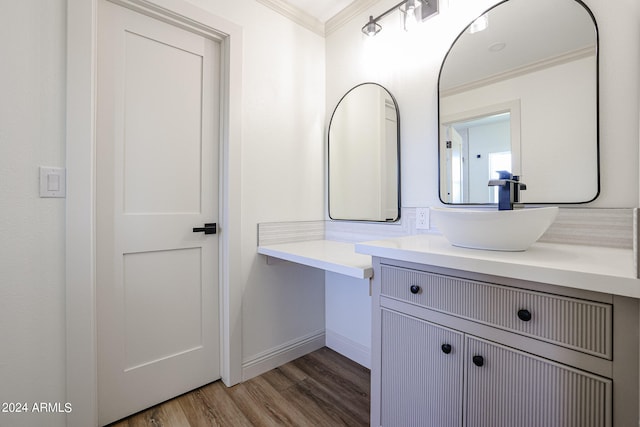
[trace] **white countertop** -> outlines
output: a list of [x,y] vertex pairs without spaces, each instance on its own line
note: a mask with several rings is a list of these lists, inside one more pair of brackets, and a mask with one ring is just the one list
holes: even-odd
[[422,234],[354,244],[328,240],[317,240],[259,246],[257,253],[357,278],[370,278],[373,274],[371,256],[393,259],[473,272],[533,281],[574,288],[640,298],[640,280],[636,278],[633,250],[536,242],[525,252],[504,252],[468,249],[452,246],[442,235]]
[[272,257],[350,276],[358,278],[372,278],[373,272],[371,256],[357,253],[353,243],[349,243],[327,240],[313,240],[309,241],[258,246],[258,253]]
[[636,276],[633,251],[629,249],[623,249],[547,243],[535,243],[525,252],[503,252],[469,249],[452,246],[443,236],[423,234],[355,244],[356,253],[461,270],[507,277],[638,298],[640,298],[640,281]]

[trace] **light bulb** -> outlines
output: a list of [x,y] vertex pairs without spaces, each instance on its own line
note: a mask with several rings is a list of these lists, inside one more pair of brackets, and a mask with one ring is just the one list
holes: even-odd
[[421,0],[413,1],[409,0],[404,11],[404,31],[410,31],[416,27],[419,22],[418,17],[421,13]]

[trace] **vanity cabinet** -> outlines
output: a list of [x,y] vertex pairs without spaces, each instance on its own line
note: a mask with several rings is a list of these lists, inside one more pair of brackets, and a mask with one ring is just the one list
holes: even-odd
[[[374,258],[372,380],[372,426],[471,427],[600,427],[638,425],[638,333],[629,335],[616,349],[613,326],[615,322],[631,322],[636,333],[638,324],[637,301],[627,298],[536,283],[520,281],[398,261]],[[613,395],[627,401],[614,403]],[[632,396],[624,396],[625,390],[632,391]],[[614,359],[617,350],[621,356]]]

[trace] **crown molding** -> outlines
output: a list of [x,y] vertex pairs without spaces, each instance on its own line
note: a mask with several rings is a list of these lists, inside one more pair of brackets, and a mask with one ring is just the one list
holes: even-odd
[[381,0],[354,0],[351,4],[331,18],[325,23],[324,30],[325,36],[329,35],[343,26],[348,22],[357,16],[358,16],[380,1]]
[[293,21],[323,37],[325,36],[325,25],[319,20],[300,9],[290,4],[283,0],[255,0],[268,7]]
[[343,26],[352,19],[361,14],[381,0],[355,0],[345,8],[330,19],[325,23],[310,15],[303,10],[290,4],[285,0],[255,0],[264,5],[317,34],[325,37]]
[[541,60],[519,67],[502,72],[474,81],[446,89],[440,91],[440,96],[444,97],[453,95],[506,80],[537,71],[592,56],[597,55],[597,50],[595,46],[588,47],[579,49]]

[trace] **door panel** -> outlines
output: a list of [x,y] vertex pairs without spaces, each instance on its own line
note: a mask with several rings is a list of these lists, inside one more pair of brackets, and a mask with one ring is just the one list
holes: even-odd
[[[201,176],[200,159],[202,146],[201,131],[202,56],[134,33],[125,32],[125,85],[124,89],[126,110],[124,114],[124,210],[128,213],[201,212]],[[180,173],[180,179],[174,179]]]
[[465,413],[465,426],[470,427],[510,427],[514,426],[531,427],[611,427],[612,384],[610,380],[507,347],[471,336],[466,336],[466,361],[467,383]]
[[[125,352],[125,371],[186,352],[202,349],[202,324],[201,297],[203,284],[200,276],[202,259],[202,251],[199,247],[166,251],[144,252],[124,255],[123,265]],[[153,302],[153,309],[149,310],[149,304]],[[172,285],[180,282],[180,287]]]
[[108,423],[215,380],[220,376],[218,277],[218,235],[194,233],[192,229],[218,220],[219,65],[219,43],[103,0],[99,2],[96,178],[97,204],[96,208],[98,348],[98,396],[100,425]]
[[383,309],[381,313],[382,335],[381,422],[382,426],[421,426],[460,427],[462,423],[463,351],[463,333],[393,311]]

